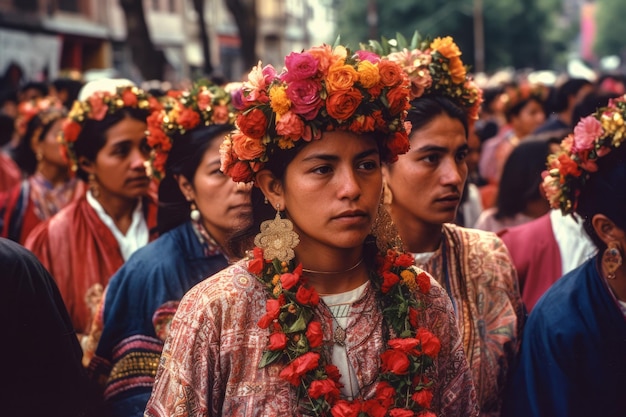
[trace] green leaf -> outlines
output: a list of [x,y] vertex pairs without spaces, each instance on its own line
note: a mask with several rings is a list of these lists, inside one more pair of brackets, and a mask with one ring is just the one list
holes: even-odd
[[287,333],[294,333],[301,332],[305,331],[307,327],[307,323],[303,315],[300,315],[295,322],[291,324],[286,332]]
[[341,45],[341,37],[342,36],[338,35],[333,45],[333,48],[339,46],[337,45]]
[[259,364],[259,369],[263,368],[275,362],[282,356],[282,352],[280,351],[276,351],[266,350],[263,354]]
[[417,49],[421,38],[418,31],[416,29],[412,37],[409,49],[412,50]]
[[397,32],[396,33],[397,46],[398,50],[403,50],[404,48],[408,48],[408,43],[406,39],[401,33]]

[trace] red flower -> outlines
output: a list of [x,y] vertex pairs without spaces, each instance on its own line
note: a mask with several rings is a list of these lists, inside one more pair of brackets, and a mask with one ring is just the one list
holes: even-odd
[[337,382],[340,380],[341,375],[338,368],[334,365],[332,364],[328,364],[325,366],[325,370],[327,377]]
[[263,330],[269,327],[270,323],[274,320],[278,318],[280,311],[281,304],[280,304],[279,300],[273,299],[268,299],[266,302],[266,314],[259,320],[258,324]]
[[122,96],[121,97],[124,104],[124,107],[136,107],[138,103],[137,95],[133,93],[132,89],[128,88],[122,92]]
[[363,402],[361,406],[361,411],[366,413],[368,416],[377,417],[386,417],[387,407],[383,406],[380,402],[375,399],[371,399]]
[[578,166],[578,164],[574,161],[565,153],[561,153],[558,157],[560,164],[560,169],[561,175],[565,176],[569,174],[579,178],[582,172]]
[[383,294],[386,294],[392,287],[398,283],[400,279],[399,278],[395,273],[387,271],[383,271],[383,282],[381,290]]
[[420,343],[419,339],[411,338],[396,338],[395,339],[391,339],[388,343],[391,348],[395,349],[408,354],[417,354],[416,348]]
[[376,389],[376,398],[383,406],[387,408],[391,407],[394,403],[394,398],[396,395],[396,391],[387,381],[382,381],[377,384]]
[[321,345],[323,341],[323,333],[321,323],[317,321],[312,321],[307,325],[307,330],[305,334],[309,342],[309,345],[312,349]]
[[406,268],[413,265],[414,263],[414,259],[411,255],[404,253],[403,253],[394,260],[396,261],[393,262],[395,266],[404,267]]
[[331,118],[342,121],[349,119],[354,113],[360,104],[362,103],[363,97],[360,91],[356,88],[349,88],[351,89],[336,91],[329,95],[326,102],[326,110]]
[[295,286],[298,282],[300,278],[300,275],[295,273],[285,273],[280,276],[280,280],[283,288],[287,290],[288,290]]
[[320,356],[318,353],[308,352],[291,361],[280,373],[279,377],[287,381],[293,385],[296,386],[300,385],[302,376],[308,372],[318,367]]
[[252,171],[250,165],[242,161],[238,161],[233,164],[225,168],[225,174],[229,175],[235,182],[250,182],[254,176]]
[[255,108],[248,112],[239,114],[237,118],[237,125],[242,133],[248,137],[258,139],[262,138],[265,134],[267,123],[267,119],[262,110]]
[[419,413],[417,417],[437,417],[435,413],[428,411],[423,411]]
[[200,124],[201,120],[200,115],[195,111],[186,107],[181,110],[179,115],[177,119],[178,123],[184,128],[188,130],[193,128]]
[[423,293],[427,293],[429,292],[431,287],[431,283],[430,278],[428,274],[424,272],[420,272],[416,277],[416,281],[421,292]]
[[396,156],[401,154],[405,154],[409,150],[410,144],[407,133],[403,131],[399,132],[395,132],[391,140],[387,143],[387,147],[389,150],[392,156]]
[[308,391],[310,398],[317,399],[323,395],[327,401],[331,402],[339,398],[340,392],[336,384],[333,380],[329,379],[324,379],[320,380],[314,380],[310,385]]
[[254,258],[248,265],[248,269],[252,274],[257,275],[261,274],[263,270],[265,262],[263,256],[263,250],[257,247],[253,248],[253,254]]
[[420,340],[422,345],[422,351],[427,355],[433,358],[437,356],[440,350],[441,346],[439,339],[431,332],[424,328],[420,328],[417,333],[416,338]]
[[349,402],[344,400],[340,400],[332,407],[331,411],[332,417],[357,417],[360,411],[360,404],[357,402]]
[[412,399],[422,407],[425,408],[430,408],[432,399],[433,399],[433,394],[431,390],[427,389],[423,389],[413,394]]
[[296,297],[297,301],[301,304],[315,306],[319,303],[319,296],[316,290],[312,287],[308,288],[300,285],[296,293]]
[[268,346],[269,349],[275,351],[283,350],[286,347],[287,343],[287,338],[285,334],[281,332],[277,332],[270,335],[270,338]]
[[396,375],[403,375],[407,373],[410,365],[410,361],[406,354],[400,351],[396,350],[387,350],[381,354],[381,368],[382,372],[390,372]]
[[389,415],[391,417],[414,417],[414,412],[410,410],[408,410],[396,408],[397,409],[394,409],[390,410]]
[[81,131],[81,125],[74,121],[67,118],[63,123],[63,130],[64,138],[66,142],[75,142],[77,139]]

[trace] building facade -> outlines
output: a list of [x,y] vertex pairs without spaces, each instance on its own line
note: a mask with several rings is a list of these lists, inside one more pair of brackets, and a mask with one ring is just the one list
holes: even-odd
[[[0,77],[16,66],[22,71],[22,80],[50,80],[69,70],[77,70],[88,79],[103,76],[121,76],[145,82],[134,66],[126,43],[127,35],[123,11],[118,0],[0,0]],[[283,57],[290,52],[300,50],[316,43],[333,41],[334,16],[330,0],[256,0],[258,22],[256,52],[263,62],[281,67]],[[168,63],[164,79],[175,83],[201,76],[204,59],[197,14],[191,0],[143,0],[145,17],[153,44],[164,53]],[[211,62],[217,74],[228,80],[239,80],[250,69],[243,66],[239,51],[241,43],[235,22],[223,0],[205,0],[205,18],[211,53]]]

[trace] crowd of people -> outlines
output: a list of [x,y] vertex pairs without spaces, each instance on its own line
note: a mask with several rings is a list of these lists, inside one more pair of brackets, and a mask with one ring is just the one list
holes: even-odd
[[496,84],[477,85],[460,59],[461,52],[449,36],[406,47],[397,41],[371,42],[361,50],[322,45],[286,55],[284,69],[258,63],[243,81],[220,85],[201,79],[187,89],[145,90],[126,79],[103,79],[86,83],[31,83],[2,95],[0,173],[0,261],[10,342],[0,348],[10,363],[8,397],[10,415],[108,416],[391,416],[623,416],[626,410],[618,396],[626,373],[626,205],[626,82],[616,74],[591,80],[563,76],[555,85],[540,85],[522,76]]

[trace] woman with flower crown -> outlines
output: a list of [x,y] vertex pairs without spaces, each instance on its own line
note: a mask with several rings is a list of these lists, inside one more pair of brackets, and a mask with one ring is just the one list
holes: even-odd
[[626,150],[625,141],[626,96],[614,100],[579,121],[572,134],[563,140],[559,152],[548,157],[548,170],[544,175],[544,189],[553,208],[561,209],[564,215],[574,213],[582,220],[584,228],[598,249],[598,254],[561,278],[548,289],[533,308],[525,328],[519,362],[505,404],[506,416],[532,417],[623,416],[626,412],[623,399],[623,383],[626,376],[626,264],[623,259],[626,248]]
[[142,416],[151,392],[163,343],[169,331],[169,324],[184,293],[203,279],[225,268],[233,257],[227,246],[227,237],[236,230],[245,227],[250,218],[251,210],[249,185],[232,181],[220,171],[220,146],[226,134],[234,129],[234,114],[230,94],[221,87],[198,84],[189,91],[172,93],[164,100],[164,110],[153,113],[148,120],[149,132],[148,139],[155,152],[151,166],[155,176],[160,177],[158,227],[160,237],[136,252],[113,276],[105,291],[102,311],[93,326],[88,351],[97,348],[89,366],[90,375],[104,385],[104,404],[100,416]]
[[66,112],[60,101],[52,97],[47,97],[21,103],[19,107],[21,124],[25,130],[18,146],[13,152],[15,160],[29,177],[9,190],[0,199],[0,235],[23,244],[27,236],[35,226],[51,217],[61,209],[84,193],[83,183],[70,176],[67,162],[61,153],[59,144],[57,140]]
[[146,121],[150,108],[158,104],[141,90],[131,85],[129,81],[104,79],[85,84],[62,129],[62,148],[79,178],[88,183],[89,190],[80,198],[67,206],[49,220],[37,226],[26,239],[25,246],[34,252],[55,279],[78,335],[86,333],[93,318],[92,308],[96,306],[109,279],[136,249],[148,243],[151,230],[156,222],[156,203],[148,195],[150,181],[144,165],[150,153],[145,134]]
[[414,38],[413,44],[405,47],[400,40],[398,50],[387,50],[387,59],[399,63],[408,75],[414,87],[407,119],[412,125],[409,152],[400,156],[396,163],[383,166],[386,202],[391,216],[399,231],[405,248],[412,253],[417,265],[433,275],[446,290],[452,301],[467,358],[473,374],[481,416],[499,416],[504,388],[518,349],[524,316],[524,311],[517,284],[517,276],[509,255],[502,241],[494,234],[460,227],[453,224],[467,175],[466,157],[468,153],[467,136],[481,102],[481,92],[469,79],[460,57],[461,53],[451,37],[446,37],[427,42]]
[[279,74],[270,66],[253,68],[238,99],[237,129],[222,144],[222,170],[236,181],[253,182],[253,225],[240,234],[239,247],[247,249],[253,236],[255,246],[248,258],[201,282],[184,296],[173,320],[146,412],[146,416],[275,416],[279,415],[334,416],[476,416],[475,395],[449,299],[432,277],[412,266],[412,258],[394,250],[391,244],[397,239],[382,210],[375,226],[382,188],[381,161],[393,161],[409,145],[403,121],[408,104],[408,84],[399,66],[366,51],[351,53],[345,48],[324,45],[286,56],[284,71]]

